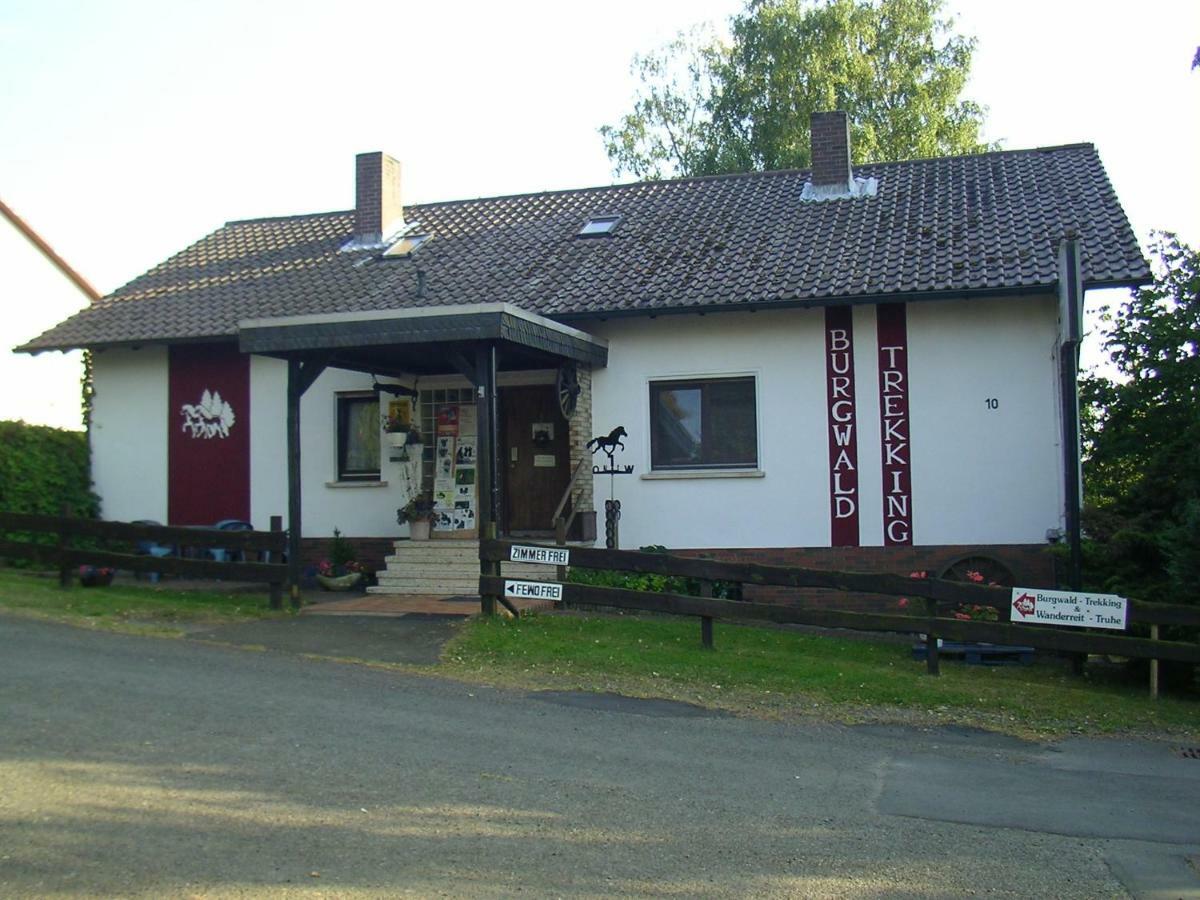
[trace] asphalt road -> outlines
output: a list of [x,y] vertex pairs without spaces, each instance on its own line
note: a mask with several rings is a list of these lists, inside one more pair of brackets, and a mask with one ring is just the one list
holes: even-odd
[[1181,757],[1170,744],[1078,740],[1050,746],[972,732],[779,724],[714,714],[683,705],[571,694],[529,695],[303,658],[295,654],[99,633],[0,616],[0,897],[416,896],[646,896],[1048,897],[1200,897],[1200,878],[1186,857],[1200,857],[1200,761]]

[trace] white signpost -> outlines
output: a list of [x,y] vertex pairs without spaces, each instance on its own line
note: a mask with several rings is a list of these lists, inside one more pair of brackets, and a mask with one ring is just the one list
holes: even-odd
[[1117,595],[1013,587],[1011,598],[1011,622],[1044,625],[1100,628],[1116,630],[1125,630],[1127,626],[1128,600]]
[[510,549],[510,561],[515,562],[535,563],[562,566],[569,565],[569,550],[522,545],[512,545]]
[[508,598],[523,599],[550,600],[557,602],[562,600],[562,585],[558,583],[534,581],[518,581],[505,579],[504,594]]

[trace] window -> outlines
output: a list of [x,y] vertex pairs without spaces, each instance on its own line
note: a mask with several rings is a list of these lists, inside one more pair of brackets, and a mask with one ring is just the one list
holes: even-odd
[[621,217],[617,215],[591,216],[578,233],[578,237],[598,237],[610,235],[619,223]]
[[381,424],[378,395],[368,394],[337,394],[337,477],[339,481],[375,481],[380,479],[380,440]]
[[419,424],[421,433],[425,438],[423,449],[422,482],[425,488],[432,489],[435,472],[435,453],[437,429],[437,415],[440,407],[450,405],[475,404],[475,390],[469,388],[442,388],[421,390],[418,408],[420,419]]
[[755,382],[754,377],[737,377],[654,382],[650,384],[651,464],[653,470],[690,469],[753,468],[758,466]]

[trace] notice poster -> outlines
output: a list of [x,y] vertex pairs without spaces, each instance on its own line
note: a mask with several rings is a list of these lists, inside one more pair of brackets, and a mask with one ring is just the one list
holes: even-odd
[[458,434],[461,436],[473,436],[477,434],[477,426],[476,409],[474,405],[468,404],[463,404],[458,407]]
[[460,437],[456,444],[455,465],[461,467],[468,467],[475,466],[476,462],[476,440],[474,436],[468,437]]
[[438,436],[457,436],[459,432],[459,406],[455,405],[438,406],[436,419],[437,423],[436,427]]
[[[433,530],[445,536],[470,537],[477,535],[477,520],[476,459],[477,439],[474,435],[456,436],[441,433],[442,418],[439,412],[439,431],[434,450],[434,503]],[[456,426],[462,426],[462,420],[455,416]],[[464,410],[473,408],[463,406]]]

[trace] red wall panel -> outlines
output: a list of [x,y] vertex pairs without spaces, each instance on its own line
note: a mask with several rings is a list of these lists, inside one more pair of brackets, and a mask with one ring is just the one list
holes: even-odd
[[249,358],[227,343],[171,346],[169,356],[168,431],[168,518],[171,525],[209,525],[226,518],[249,520],[250,510],[249,459],[250,441]]

